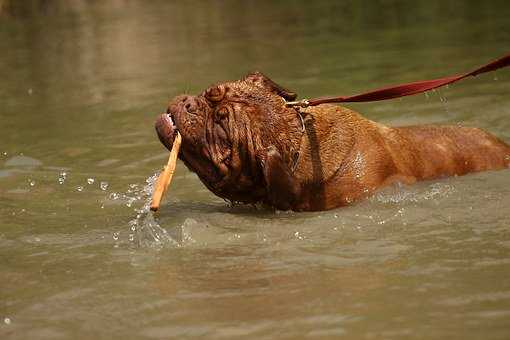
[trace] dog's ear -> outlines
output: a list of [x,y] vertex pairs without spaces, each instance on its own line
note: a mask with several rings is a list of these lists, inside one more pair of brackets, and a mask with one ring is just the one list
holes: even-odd
[[266,76],[260,72],[256,71],[248,74],[243,78],[244,81],[251,82],[268,90],[282,97],[288,101],[292,101],[297,98],[297,94],[279,85]]

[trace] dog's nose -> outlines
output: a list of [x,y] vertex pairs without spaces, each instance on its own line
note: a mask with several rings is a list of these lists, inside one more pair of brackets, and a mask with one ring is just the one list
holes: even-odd
[[181,100],[182,104],[187,112],[190,113],[195,113],[198,109],[198,104],[196,98],[193,96],[184,96]]

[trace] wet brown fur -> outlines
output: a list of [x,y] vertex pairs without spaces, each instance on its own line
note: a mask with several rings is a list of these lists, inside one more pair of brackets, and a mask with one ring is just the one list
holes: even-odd
[[[180,157],[191,170],[196,172],[204,184],[217,195],[226,199],[246,203],[262,202],[280,209],[290,209],[299,211],[326,210],[345,205],[371,195],[379,188],[397,182],[409,184],[422,180],[461,175],[472,172],[510,168],[510,147],[499,139],[477,128],[429,125],[400,127],[390,127],[371,121],[344,107],[326,104],[305,109],[287,108],[283,99],[292,100],[296,95],[278,85],[260,73],[253,73],[241,80],[214,86],[198,96],[179,96],[171,102],[167,113],[173,119],[183,138]],[[172,145],[174,131],[161,117],[156,124],[159,137],[168,148]],[[191,115],[187,103],[196,109]]]
[[[308,183],[315,178],[303,192],[306,197],[301,200],[298,210],[322,210],[344,205],[370,195],[379,188],[397,182],[411,184],[417,181],[452,176],[458,176],[473,172],[502,169],[510,167],[510,147],[502,141],[480,129],[467,127],[426,125],[419,126],[389,127],[369,120],[346,108],[330,105],[322,105],[315,108],[306,109],[307,116],[306,121],[312,121],[307,126],[307,137],[302,148],[303,159],[299,163],[294,175],[302,183]],[[320,141],[320,145],[314,144],[313,140]],[[319,155],[314,161],[313,155]],[[323,183],[317,186],[316,182]]]

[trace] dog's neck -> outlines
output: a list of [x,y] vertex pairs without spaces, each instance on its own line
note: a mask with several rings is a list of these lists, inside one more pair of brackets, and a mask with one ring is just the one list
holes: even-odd
[[312,108],[300,109],[305,129],[303,134],[299,151],[299,155],[294,168],[294,176],[303,182],[312,183],[321,183],[326,181],[333,176],[341,166],[344,160],[354,146],[355,138],[353,124],[357,117],[356,113],[343,107],[335,106],[335,110],[331,110],[331,105],[322,105]]

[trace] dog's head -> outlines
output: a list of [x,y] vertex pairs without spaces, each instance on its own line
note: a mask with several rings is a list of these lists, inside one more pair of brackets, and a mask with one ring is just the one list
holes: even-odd
[[213,85],[197,96],[187,95],[179,95],[171,101],[165,113],[160,115],[156,122],[156,130],[160,140],[170,150],[178,130],[183,139],[179,157],[189,169],[196,173],[205,185],[218,196],[234,201],[247,203],[259,201],[264,193],[264,179],[262,173],[263,159],[260,155],[263,150],[270,146],[276,147],[285,161],[290,162],[296,147],[302,126],[296,110],[285,106],[285,100],[294,100],[297,95],[280,86],[259,72],[255,72],[248,75],[241,80]]

